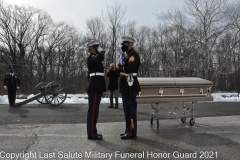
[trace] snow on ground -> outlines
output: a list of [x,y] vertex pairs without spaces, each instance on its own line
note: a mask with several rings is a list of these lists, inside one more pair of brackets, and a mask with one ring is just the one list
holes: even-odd
[[[231,102],[240,101],[240,97],[238,97],[238,93],[214,93],[212,94],[213,98],[213,101],[216,102]],[[88,103],[87,96],[88,98],[87,94],[68,94],[67,97],[69,97],[65,100],[64,104],[86,104]],[[0,104],[8,104],[8,100],[7,95],[3,95],[2,97],[0,94]],[[109,98],[102,98],[101,103],[110,103]],[[27,99],[18,99],[17,98],[16,103],[26,100]],[[35,100],[29,103],[30,104],[40,104]],[[26,98],[28,99],[34,96],[33,93]],[[120,97],[119,99],[119,103],[122,103],[122,99]],[[18,96],[21,97],[21,96],[22,95]]]

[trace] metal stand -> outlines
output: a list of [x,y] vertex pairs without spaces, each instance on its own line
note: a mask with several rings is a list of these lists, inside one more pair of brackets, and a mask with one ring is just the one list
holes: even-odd
[[190,108],[186,108],[184,101],[183,104],[181,107],[172,107],[174,108],[160,106],[159,103],[155,103],[155,107],[153,103],[151,103],[151,115],[150,120],[151,126],[153,123],[153,116],[155,115],[157,119],[157,129],[159,126],[159,119],[160,117],[167,118],[177,118],[181,117],[181,121],[184,123],[186,122],[187,116],[190,116],[191,118],[189,122],[189,123],[192,127],[195,123],[194,114],[194,106],[195,102],[192,102],[192,107]]

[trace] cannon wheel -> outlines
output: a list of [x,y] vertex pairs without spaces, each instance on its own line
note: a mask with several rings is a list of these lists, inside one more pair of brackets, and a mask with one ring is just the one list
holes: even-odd
[[[34,91],[34,95],[36,95],[43,92],[42,88],[43,88],[48,84],[45,82],[41,82],[35,87]],[[48,103],[45,98],[44,96],[41,97],[36,99],[39,103],[43,104],[47,104]]]
[[58,83],[53,81],[53,82],[48,83],[46,87],[45,88],[44,92],[44,96],[48,104],[53,105],[51,106],[56,106],[60,105],[64,102],[67,97],[67,94],[65,90],[64,86]]

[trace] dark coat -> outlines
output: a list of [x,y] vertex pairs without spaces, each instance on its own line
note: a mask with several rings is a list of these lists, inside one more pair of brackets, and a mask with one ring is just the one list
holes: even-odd
[[9,92],[10,91],[16,91],[18,86],[19,88],[20,86],[20,79],[18,75],[19,74],[13,73],[14,74],[13,76],[9,73],[7,73],[4,78],[4,86],[7,86]]
[[[138,71],[140,64],[140,58],[138,53],[133,49],[131,50],[130,50],[126,58],[125,59],[125,65],[123,71],[123,72],[128,73],[138,73]],[[133,76],[134,80],[133,85],[129,88],[127,81],[127,80],[126,76],[122,75],[121,74],[120,81],[120,93],[129,93],[129,89],[131,89],[131,93],[139,93],[137,92],[141,91],[139,82],[138,81],[137,76]]]
[[[97,55],[90,54],[88,58],[87,59],[88,74],[97,72],[104,73],[104,67],[102,62],[104,59],[104,53],[99,53],[101,54],[95,54]],[[89,78],[89,84],[88,82],[87,92],[105,92],[106,90],[106,85],[104,76],[93,76]]]
[[111,90],[118,90],[118,78],[120,74],[118,70],[114,69],[116,70],[113,69],[110,69],[107,73],[107,77],[109,77],[109,79],[108,88],[106,89]]

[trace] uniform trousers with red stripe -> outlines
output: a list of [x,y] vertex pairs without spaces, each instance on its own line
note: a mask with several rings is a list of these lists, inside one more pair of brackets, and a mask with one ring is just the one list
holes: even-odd
[[87,116],[87,130],[88,138],[92,138],[97,136],[97,130],[96,126],[99,113],[99,107],[102,95],[102,92],[88,92],[88,102],[89,106]]
[[[137,94],[130,94],[130,97],[129,94],[122,93],[122,97],[124,113],[125,117],[126,125],[125,134],[126,134],[131,137],[136,137],[137,135],[137,103],[136,98]],[[133,126],[132,124],[131,120],[132,122],[133,120]]]

